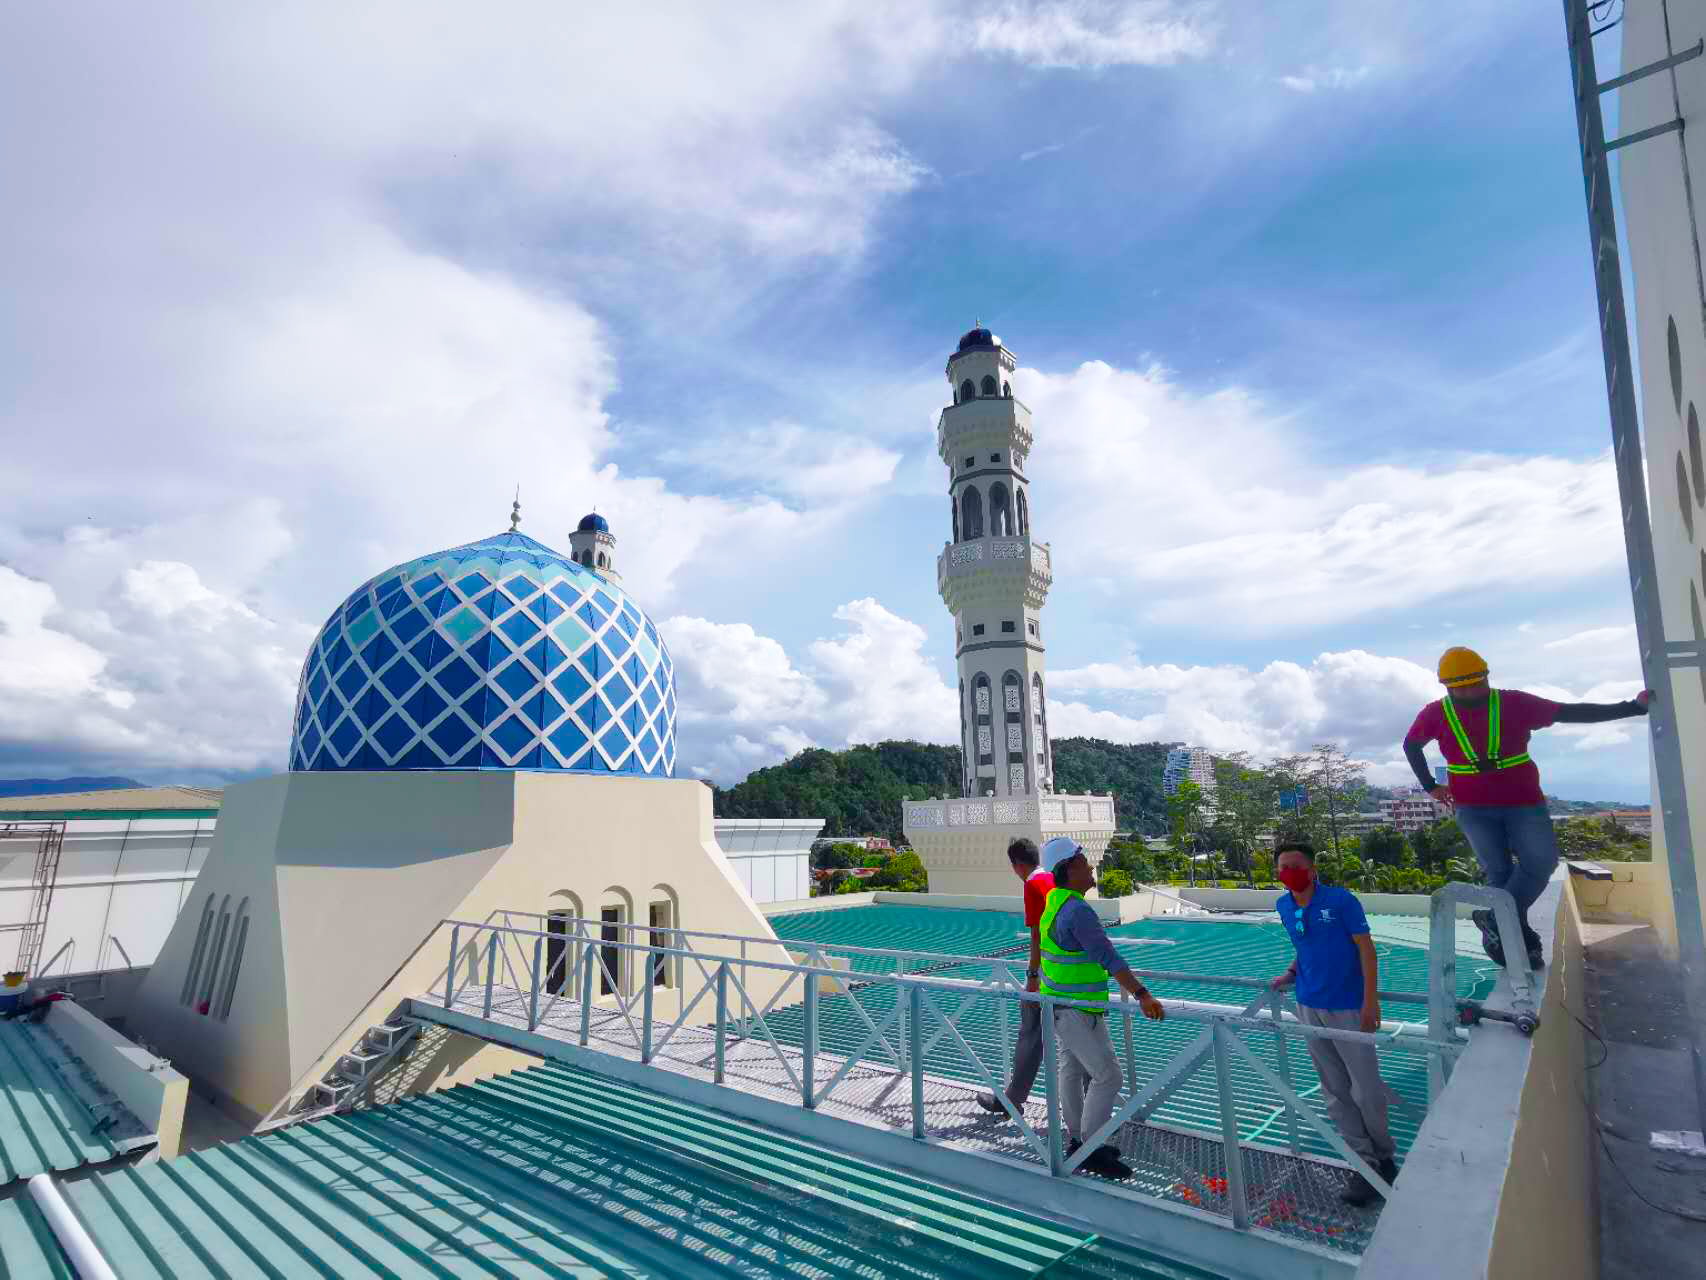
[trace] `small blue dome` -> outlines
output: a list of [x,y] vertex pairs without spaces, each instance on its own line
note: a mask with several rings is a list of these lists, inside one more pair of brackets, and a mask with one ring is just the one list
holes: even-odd
[[594,532],[609,533],[609,526],[604,517],[594,513],[590,513],[581,519],[577,527],[577,532]]
[[957,351],[961,353],[975,349],[994,349],[1000,346],[1000,339],[986,328],[976,327],[962,336],[959,341]]
[[397,565],[360,586],[334,613],[309,648],[299,686],[289,762],[291,771],[479,768],[596,772],[674,777],[676,705],[672,660],[654,624],[616,585],[525,535],[513,531]]

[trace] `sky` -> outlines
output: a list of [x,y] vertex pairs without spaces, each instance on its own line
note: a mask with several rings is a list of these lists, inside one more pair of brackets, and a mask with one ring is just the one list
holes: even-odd
[[[0,20],[0,274],[0,775],[107,773],[209,784],[283,769],[301,660],[320,623],[354,586],[393,563],[502,531],[518,484],[525,532],[556,548],[590,508],[610,519],[625,587],[660,624],[678,665],[680,773],[727,783],[809,745],[957,737],[952,621],[935,590],[934,559],[950,535],[946,470],[934,449],[947,354],[975,320],[993,327],[1019,360],[1013,391],[1033,410],[1032,531],[1053,550],[1047,657],[1053,732],[1274,754],[1338,741],[1388,785],[1407,780],[1399,743],[1452,643],[1484,652],[1496,683],[1568,700],[1621,700],[1639,690],[1561,19],[1553,7],[1348,1],[1297,8],[1189,0],[794,0],[789,4],[490,4],[11,6]],[[1550,729],[1534,745],[1548,789],[1569,798],[1646,800],[1647,735],[1640,721]]]

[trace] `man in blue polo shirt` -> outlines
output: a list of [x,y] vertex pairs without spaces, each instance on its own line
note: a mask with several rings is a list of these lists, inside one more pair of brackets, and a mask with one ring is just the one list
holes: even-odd
[[[1276,902],[1281,921],[1297,952],[1293,964],[1270,984],[1277,991],[1295,984],[1299,1018],[1307,1024],[1344,1030],[1377,1031],[1381,1022],[1375,952],[1362,904],[1350,891],[1317,882],[1313,847],[1301,840],[1280,840],[1275,846],[1277,876],[1289,891]],[[1390,1184],[1396,1176],[1395,1147],[1388,1126],[1388,1088],[1380,1075],[1374,1045],[1309,1036],[1307,1045],[1329,1103],[1329,1115],[1348,1145]],[[1379,1193],[1360,1173],[1353,1173],[1340,1198],[1359,1207],[1373,1202]]]

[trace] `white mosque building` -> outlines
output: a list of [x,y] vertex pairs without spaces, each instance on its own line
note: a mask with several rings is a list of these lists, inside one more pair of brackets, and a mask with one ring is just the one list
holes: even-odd
[[1027,463],[1033,441],[1031,412],[1012,392],[1014,354],[990,331],[979,324],[961,337],[945,368],[953,402],[940,413],[937,451],[948,469],[952,537],[937,558],[938,589],[955,622],[963,760],[962,798],[907,803],[904,818],[908,838],[925,863],[933,892],[982,895],[1012,893],[1013,883],[1005,856],[1006,845],[1016,836],[1072,835],[1096,862],[1115,830],[1112,797],[1055,796],[1048,724],[1042,611],[1053,579],[1050,545],[1033,539]]

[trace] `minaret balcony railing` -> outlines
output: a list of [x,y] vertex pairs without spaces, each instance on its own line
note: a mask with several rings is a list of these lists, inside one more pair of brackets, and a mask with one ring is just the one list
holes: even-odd
[[992,581],[1024,578],[1027,595],[1045,595],[1052,582],[1050,544],[1034,542],[1027,538],[1003,536],[988,536],[947,544],[938,558],[938,589],[946,594],[950,585],[972,577],[988,578]]
[[1007,397],[989,397],[970,400],[946,407],[941,412],[938,429],[938,453],[949,465],[966,448],[1001,447],[1025,456],[1029,453],[1033,439],[1030,409],[1022,401]]

